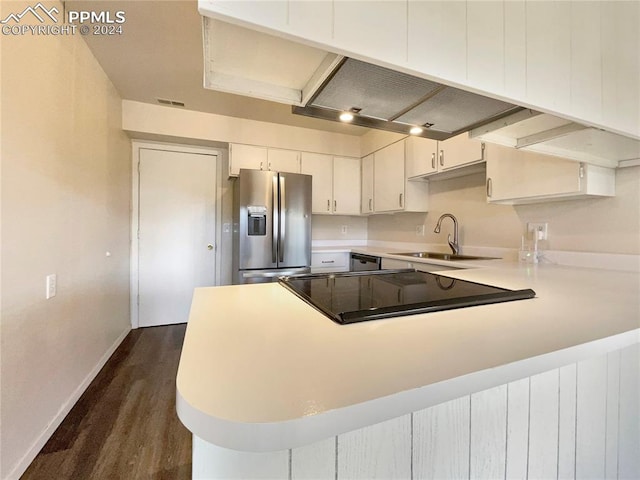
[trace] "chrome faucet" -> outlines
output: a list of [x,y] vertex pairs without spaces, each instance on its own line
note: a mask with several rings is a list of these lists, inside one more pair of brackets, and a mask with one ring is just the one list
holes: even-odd
[[448,217],[452,219],[454,226],[454,237],[452,242],[451,240],[451,234],[448,235],[448,243],[453,252],[454,255],[457,255],[459,252],[458,237],[458,224],[457,219],[453,215],[449,213],[444,213],[446,214],[441,215],[437,222],[437,224],[434,230],[434,233],[440,233],[442,220],[446,217]]

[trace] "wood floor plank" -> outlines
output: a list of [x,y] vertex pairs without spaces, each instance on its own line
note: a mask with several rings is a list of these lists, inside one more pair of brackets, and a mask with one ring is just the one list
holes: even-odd
[[186,324],[132,330],[124,340],[23,475],[22,480],[67,479],[113,479],[178,480],[191,478],[191,434],[177,418],[175,407],[175,380]]

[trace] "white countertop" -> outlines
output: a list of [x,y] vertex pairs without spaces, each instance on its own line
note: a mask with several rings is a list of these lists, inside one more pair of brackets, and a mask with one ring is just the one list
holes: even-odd
[[[434,405],[455,398],[640,342],[640,276],[636,273],[544,265],[528,265],[495,261],[480,268],[446,271],[447,276],[514,289],[533,288],[538,296],[533,299],[345,325],[335,323],[278,284],[265,284],[200,288],[195,291],[177,378],[177,411],[182,421],[196,436],[220,446],[245,451],[272,451],[299,446]],[[357,247],[352,250],[373,253],[375,249]]]

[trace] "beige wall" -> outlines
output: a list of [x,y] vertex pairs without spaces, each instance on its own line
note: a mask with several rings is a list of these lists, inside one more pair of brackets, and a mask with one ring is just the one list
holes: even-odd
[[[131,178],[130,163],[130,142],[121,129],[121,100],[80,36],[24,36],[3,37],[1,48],[2,74],[1,108],[2,122],[2,302],[1,335],[1,477],[19,474],[39,448],[51,423],[55,423],[79,393],[88,377],[117,340],[129,330],[129,247]],[[57,296],[45,301],[45,275],[57,273]],[[30,4],[19,2],[2,2],[2,18],[12,11],[20,11]]]
[[244,119],[170,107],[160,106],[125,100],[123,104],[123,128],[136,138],[146,138],[180,142],[221,146],[220,142],[239,143],[345,156],[360,157],[360,139],[356,136]]
[[[330,240],[333,241],[343,241],[347,244],[354,241],[365,241],[367,238],[367,217],[331,215],[312,215],[312,237],[314,241]],[[342,233],[342,226],[346,226],[346,233]]]
[[[518,248],[529,221],[545,221],[549,223],[549,240],[546,249],[556,250],[609,253],[640,254],[640,166],[616,170],[616,197],[581,200],[560,201],[533,205],[514,206],[486,204],[484,174],[430,182],[430,204],[428,214],[410,214],[378,215],[370,217],[368,225],[368,240],[409,242],[431,244],[436,243],[446,245],[446,238],[451,229],[451,223],[447,220],[440,234],[432,233],[438,218],[444,212],[454,213],[460,223],[460,245],[494,247]],[[415,226],[425,224],[425,237],[415,236]]]

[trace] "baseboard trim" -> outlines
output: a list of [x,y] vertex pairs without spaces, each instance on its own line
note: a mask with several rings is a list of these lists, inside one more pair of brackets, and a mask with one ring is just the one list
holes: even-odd
[[58,412],[45,429],[34,442],[30,448],[10,472],[4,480],[10,480],[19,479],[24,473],[40,451],[56,430],[87,388],[131,330],[129,328],[122,333],[100,359],[98,362],[62,406]]

